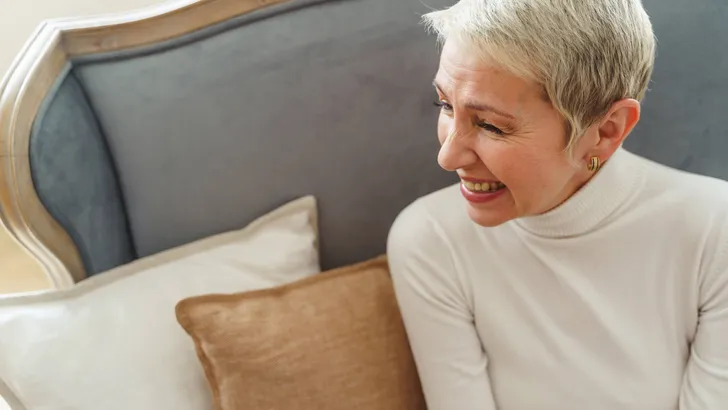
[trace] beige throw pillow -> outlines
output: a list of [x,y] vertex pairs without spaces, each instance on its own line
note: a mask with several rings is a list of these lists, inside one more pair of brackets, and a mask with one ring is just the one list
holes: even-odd
[[286,409],[309,410],[413,410],[426,408],[417,373],[394,294],[386,258],[382,256],[372,260],[323,273],[288,284],[269,289],[231,294],[214,294],[189,298],[177,304],[177,318],[184,329],[191,335],[212,391],[217,410],[255,410]]

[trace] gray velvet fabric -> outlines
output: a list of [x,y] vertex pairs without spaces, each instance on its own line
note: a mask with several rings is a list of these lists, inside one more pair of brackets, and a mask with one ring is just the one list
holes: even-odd
[[728,2],[724,0],[642,0],[651,18],[658,41],[658,54],[651,89],[643,105],[642,120],[625,143],[625,147],[648,158],[681,169],[728,180],[728,63]]
[[54,92],[50,93],[35,122],[30,142],[30,159],[33,181],[41,201],[51,214],[66,230],[77,245],[88,274],[92,275],[131,261],[136,257],[129,233],[122,199],[119,191],[113,164],[94,114],[87,101],[82,88],[72,72],[59,79],[60,83]]
[[[436,164],[437,144],[435,128],[437,114],[431,82],[437,68],[438,54],[435,38],[426,34],[418,20],[429,9],[419,0],[343,0],[320,2],[293,1],[293,6],[314,2],[310,7],[282,7],[274,18],[236,21],[240,26],[193,42],[182,40],[185,46],[133,57],[120,55],[107,61],[85,61],[76,68],[97,112],[115,160],[126,201],[134,243],[141,257],[211,234],[242,227],[256,217],[296,197],[313,193],[319,200],[323,268],[328,268],[359,261],[385,251],[386,234],[397,213],[415,198],[455,181],[454,175],[441,171]],[[429,1],[427,5],[440,8],[453,1]]]

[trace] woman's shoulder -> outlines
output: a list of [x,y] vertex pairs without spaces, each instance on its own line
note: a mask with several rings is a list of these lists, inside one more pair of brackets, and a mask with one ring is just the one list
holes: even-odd
[[676,232],[681,232],[674,237],[689,241],[697,240],[703,242],[708,238],[706,244],[725,241],[719,238],[725,238],[728,230],[728,181],[718,178],[674,168],[639,157],[647,170],[642,188],[630,206],[630,213],[646,216],[645,222],[651,223],[653,218],[670,225]]
[[728,181],[715,177],[701,174],[671,167],[642,157],[637,157],[647,169],[643,195],[644,199],[651,198],[658,199],[666,206],[674,206],[679,204],[679,208],[695,215],[706,214],[714,215],[715,213],[728,215]]
[[457,183],[420,197],[405,207],[397,216],[390,229],[389,240],[402,238],[403,242],[420,244],[430,242],[437,236],[449,236],[446,232],[461,226],[467,226],[466,214]]
[[457,269],[458,261],[463,254],[468,254],[465,244],[472,244],[476,230],[475,225],[469,218],[458,185],[453,185],[421,197],[411,203],[400,212],[390,228],[387,243],[387,253],[391,275],[399,290],[406,288],[426,292],[433,298],[457,298],[464,301],[468,281],[466,273]]
[[700,257],[701,297],[705,300],[728,285],[728,212],[728,181],[719,178],[681,170],[654,163],[649,163],[646,184],[647,192],[643,194],[642,206],[652,206],[648,209],[660,223],[670,228],[670,234],[662,240],[680,241],[682,251],[687,253],[691,249],[695,250]]
[[421,197],[408,205],[398,214],[389,231],[387,246],[389,256],[397,258],[404,254],[419,253],[428,254],[434,257],[438,256],[449,257],[446,253],[455,238],[462,238],[473,232],[473,224],[468,218],[463,199],[459,192],[459,186],[455,184]]

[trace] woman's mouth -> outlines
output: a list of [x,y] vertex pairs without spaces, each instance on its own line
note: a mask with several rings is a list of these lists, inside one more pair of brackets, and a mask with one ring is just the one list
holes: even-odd
[[506,187],[502,182],[475,182],[467,181],[463,180],[462,183],[466,189],[474,193],[493,193],[503,189]]
[[496,199],[506,192],[507,192],[507,187],[501,181],[476,181],[463,179],[460,185],[462,194],[466,200],[472,203],[485,203]]

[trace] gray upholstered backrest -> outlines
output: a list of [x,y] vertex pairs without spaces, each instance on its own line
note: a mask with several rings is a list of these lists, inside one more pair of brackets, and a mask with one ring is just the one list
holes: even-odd
[[[118,241],[128,236],[130,246],[113,247],[107,239],[103,250],[89,246],[82,254],[91,274],[132,257],[143,256],[219,232],[242,227],[256,217],[296,197],[313,193],[319,201],[322,265],[327,268],[362,260],[384,252],[387,232],[397,213],[416,197],[453,182],[455,177],[437,168],[436,111],[431,83],[437,67],[438,49],[435,38],[424,31],[419,19],[429,8],[419,0],[302,0],[249,15],[159,47],[75,61],[73,71],[93,109],[112,160],[128,221],[128,231],[122,223],[109,225],[107,216],[116,221],[120,217],[116,204],[90,214],[95,226],[81,232],[82,218],[60,218],[81,244],[91,245],[89,238],[102,232]],[[55,193],[44,196],[48,207],[58,214],[77,214],[73,200],[59,203]],[[115,182],[100,161],[104,150],[85,150],[89,162],[112,187]],[[84,199],[94,197],[101,186],[87,179],[84,186],[74,185]],[[52,191],[46,168],[37,167],[36,186]],[[440,8],[453,1],[429,0],[427,5]],[[47,144],[37,156],[48,156],[55,148]],[[47,120],[37,127],[45,130]]]
[[728,23],[728,0],[642,0],[651,18],[658,41],[658,53],[650,91],[644,101],[641,121],[626,142],[625,147],[641,155],[673,167],[728,180]]
[[[78,244],[88,270],[92,273],[211,234],[241,227],[262,213],[298,196],[314,193],[319,200],[323,267],[328,268],[361,260],[384,251],[386,234],[396,214],[416,197],[455,181],[437,167],[436,115],[430,83],[437,67],[437,44],[419,23],[419,16],[431,8],[443,8],[456,0],[297,0],[288,5],[267,9],[157,47],[76,61],[69,76],[36,124],[34,179],[42,199]],[[659,45],[654,81],[644,105],[643,120],[625,145],[628,149],[671,166],[728,179],[728,41],[728,4],[721,0],[643,0],[654,23]],[[45,160],[64,151],[50,166]]]

